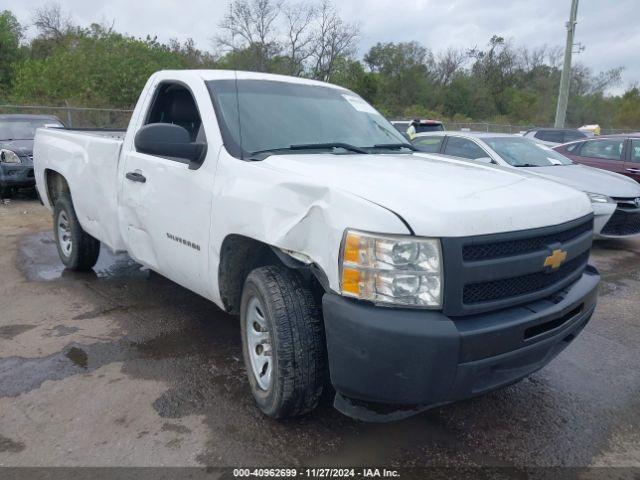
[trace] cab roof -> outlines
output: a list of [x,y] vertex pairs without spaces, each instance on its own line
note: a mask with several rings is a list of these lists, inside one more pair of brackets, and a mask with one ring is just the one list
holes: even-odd
[[349,92],[344,87],[320,81],[297,77],[275,74],[256,72],[252,72],[236,70],[219,70],[194,69],[190,70],[163,70],[155,74],[167,74],[174,75],[178,78],[187,75],[194,74],[200,77],[204,81],[239,79],[240,80],[263,80],[320,86],[333,88]]

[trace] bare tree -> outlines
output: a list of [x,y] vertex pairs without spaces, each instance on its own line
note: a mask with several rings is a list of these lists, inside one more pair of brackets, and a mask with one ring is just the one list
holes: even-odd
[[547,50],[548,48],[546,44],[539,47],[534,47],[530,49],[525,46],[521,47],[517,50],[517,59],[516,63],[518,68],[524,71],[531,71],[541,67],[545,66],[545,59],[548,53]]
[[225,33],[215,39],[218,45],[233,51],[240,49],[248,49],[254,54],[255,58],[254,70],[265,71],[270,58],[278,52],[276,20],[279,16],[281,2],[277,0],[233,0],[229,6],[229,10],[219,26]]
[[560,46],[556,45],[557,46],[552,47],[547,50],[547,61],[550,66],[558,68],[562,65],[564,53],[564,48]]
[[359,26],[351,23],[345,23],[341,18],[333,5],[329,1],[324,0],[319,7],[318,22],[312,55],[314,65],[312,74],[316,78],[325,81],[330,80],[336,66],[336,62],[340,57],[349,56],[354,53],[356,41],[359,36]]
[[62,9],[61,5],[57,2],[51,2],[37,9],[33,12],[32,19],[34,25],[43,37],[54,40],[59,40],[73,28],[71,19]]
[[469,56],[462,49],[449,48],[446,51],[439,53],[435,62],[435,76],[438,83],[442,85],[448,85],[457,73],[461,71]]
[[283,10],[285,19],[286,37],[286,52],[288,59],[288,74],[296,76],[300,76],[304,72],[305,66],[305,62],[310,58],[313,53],[313,48],[314,34],[312,30],[317,13],[315,6],[307,4],[297,4],[295,5],[285,5]]

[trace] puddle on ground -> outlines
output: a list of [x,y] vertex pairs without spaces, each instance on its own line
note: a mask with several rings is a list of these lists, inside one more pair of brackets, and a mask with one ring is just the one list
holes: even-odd
[[74,272],[66,270],[59,257],[52,232],[46,231],[31,235],[25,236],[20,244],[20,251],[18,257],[18,267],[30,281],[50,281],[62,279],[111,279],[145,277],[149,275],[149,270],[133,261],[127,254],[114,254],[103,245],[98,261],[91,272]]
[[0,339],[8,339],[10,340],[19,335],[23,333],[36,327],[36,325],[16,324],[10,325],[0,326]]
[[54,327],[48,330],[47,334],[46,332],[43,336],[48,337],[61,337],[70,335],[79,331],[81,329],[77,327],[68,327],[64,325],[57,325]]
[[86,352],[80,348],[76,347],[72,347],[66,352],[65,356],[75,365],[81,368],[86,370],[88,365],[88,356]]
[[[32,358],[14,357],[0,358],[0,397],[14,397],[40,387],[43,382],[49,380],[61,380],[70,376],[88,372],[122,358],[122,349],[112,343],[99,343],[87,346],[71,345],[60,352],[44,357]],[[95,360],[91,359],[87,351],[91,351]]]
[[25,449],[25,444],[0,435],[0,453],[8,452],[9,453],[19,453]]

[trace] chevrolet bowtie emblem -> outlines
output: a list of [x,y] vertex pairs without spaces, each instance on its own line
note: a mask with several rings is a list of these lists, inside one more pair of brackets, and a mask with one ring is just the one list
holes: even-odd
[[558,269],[566,259],[567,255],[567,252],[561,249],[555,249],[550,256],[546,257],[543,266],[547,269],[554,271]]

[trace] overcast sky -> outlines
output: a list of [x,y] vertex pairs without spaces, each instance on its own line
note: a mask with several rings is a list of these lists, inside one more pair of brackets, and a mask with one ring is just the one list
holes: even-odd
[[[359,44],[360,56],[375,42],[405,41],[416,40],[435,51],[450,46],[469,47],[473,46],[484,47],[492,34],[499,34],[517,45],[538,46],[545,44],[552,46],[563,46],[565,41],[565,23],[568,17],[571,0],[334,0],[344,19],[361,24],[362,35]],[[211,40],[228,5],[228,0],[106,0],[100,1],[74,0],[61,0],[61,4],[78,24],[84,25],[93,22],[115,22],[116,30],[137,36],[156,35],[162,42],[175,37],[182,41],[192,36],[199,48],[211,50]],[[585,46],[585,51],[574,57],[574,61],[583,63],[596,71],[622,66],[624,70],[622,83],[613,93],[618,93],[634,82],[640,84],[640,6],[638,0],[617,0],[613,2],[598,0],[580,0],[576,40]],[[12,10],[22,24],[30,24],[33,10],[44,4],[45,0],[4,0],[0,8]],[[29,35],[35,35],[34,29],[30,28]]]

